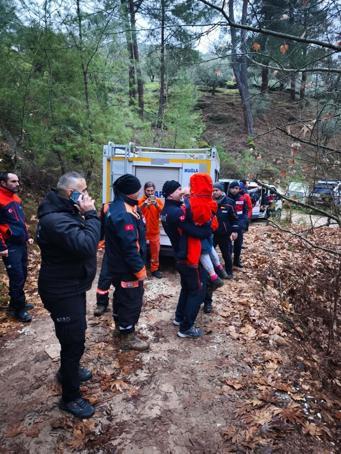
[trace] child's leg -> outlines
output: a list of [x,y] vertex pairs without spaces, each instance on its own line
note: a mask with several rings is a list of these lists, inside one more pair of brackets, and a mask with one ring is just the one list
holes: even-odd
[[220,278],[217,275],[213,264],[210,257],[210,254],[201,254],[200,261],[205,270],[208,272],[211,281],[215,281]]
[[221,266],[219,257],[217,252],[215,248],[214,249],[213,245],[210,251],[210,255],[209,253],[212,262],[214,266],[219,268]]
[[200,258],[200,262],[204,268],[209,274],[210,276],[213,274],[215,274],[214,266],[212,262],[209,254],[201,254]]

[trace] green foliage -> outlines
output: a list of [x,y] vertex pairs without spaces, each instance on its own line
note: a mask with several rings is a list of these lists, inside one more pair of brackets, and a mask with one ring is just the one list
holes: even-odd
[[213,94],[215,93],[218,87],[222,88],[226,88],[227,82],[232,76],[232,71],[230,66],[226,63],[222,61],[216,62],[204,63],[197,66],[195,74],[195,79],[196,83],[201,84],[205,86],[210,88]]
[[203,131],[203,124],[199,113],[194,110],[198,97],[197,91],[193,84],[184,78],[173,85],[170,92],[169,101],[166,109],[165,118],[165,122],[167,133],[164,138],[163,145],[177,148],[196,147],[201,135]]

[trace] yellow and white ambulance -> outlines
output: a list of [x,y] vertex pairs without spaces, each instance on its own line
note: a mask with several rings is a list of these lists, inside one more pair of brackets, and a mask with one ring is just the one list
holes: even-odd
[[[184,187],[189,186],[189,180],[191,175],[197,172],[201,172],[210,174],[214,183],[219,180],[220,162],[218,153],[215,148],[189,149],[175,149],[152,147],[139,146],[132,143],[125,145],[115,144],[110,142],[103,147],[103,203],[113,200],[113,192],[112,185],[115,180],[123,174],[128,173],[135,175],[140,181],[143,186],[147,181],[151,181],[155,184],[156,190],[155,195],[162,198],[162,188],[165,181],[170,180],[176,180]],[[170,246],[169,239],[161,227],[161,246]]]

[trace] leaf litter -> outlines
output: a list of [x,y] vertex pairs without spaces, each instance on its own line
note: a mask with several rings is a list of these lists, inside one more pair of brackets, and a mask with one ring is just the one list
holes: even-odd
[[[252,226],[246,237],[244,255],[245,268],[214,294],[214,312],[210,315],[199,314],[198,322],[209,335],[195,342],[179,340],[171,323],[179,289],[178,278],[170,264],[165,265],[164,278],[160,280],[150,279],[146,282],[145,305],[140,324],[141,333],[152,343],[149,353],[122,352],[113,334],[110,313],[97,320],[92,315],[95,300],[94,288],[89,295],[87,350],[83,362],[93,370],[93,379],[82,387],[82,392],[96,407],[95,417],[88,421],[79,421],[60,412],[57,407],[59,386],[53,378],[58,366],[44,351],[44,346],[55,344],[53,327],[37,296],[36,285],[39,253],[30,254],[30,269],[27,287],[28,301],[34,303],[32,330],[36,336],[26,336],[22,325],[7,319],[4,313],[0,313],[0,336],[3,360],[0,370],[0,377],[3,383],[0,408],[3,415],[0,434],[3,448],[8,451],[38,452],[42,448],[55,452],[143,452],[256,452],[288,451],[297,452],[337,452],[337,424],[341,419],[339,352],[340,341],[339,333],[335,332],[333,345],[328,348],[328,317],[332,295],[328,285],[335,262],[322,251],[312,253],[298,238],[291,238],[268,226]],[[340,244],[340,233],[335,229],[321,228],[311,234],[311,239],[330,247]],[[22,356],[11,362],[14,352],[19,350]],[[3,278],[0,285],[7,285]]]

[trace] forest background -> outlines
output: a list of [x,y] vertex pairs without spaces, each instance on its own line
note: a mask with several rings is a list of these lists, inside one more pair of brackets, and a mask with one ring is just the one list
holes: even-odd
[[21,175],[26,187],[47,189],[60,173],[72,169],[81,170],[96,189],[100,190],[102,146],[109,141],[181,148],[217,145],[222,162],[222,177],[259,177],[283,186],[291,179],[311,182],[320,178],[337,178],[340,166],[340,152],[337,148],[340,120],[340,43],[339,33],[341,6],[339,2],[324,0],[232,0],[226,1],[136,0],[44,0],[0,0],[0,156],[1,168],[14,170]]

